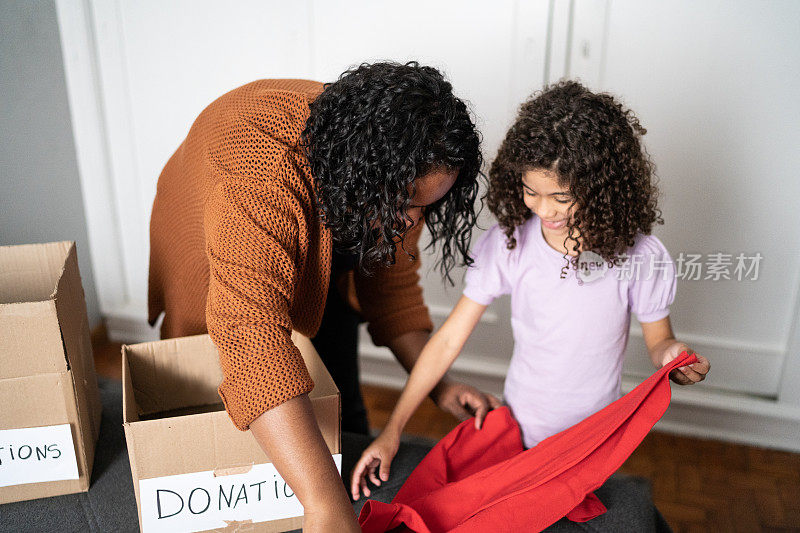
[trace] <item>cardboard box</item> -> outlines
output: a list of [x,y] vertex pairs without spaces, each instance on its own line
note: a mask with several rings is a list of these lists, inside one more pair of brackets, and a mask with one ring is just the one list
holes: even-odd
[[[291,530],[302,527],[302,507],[250,433],[237,430],[228,417],[217,392],[222,376],[217,350],[207,334],[123,347],[123,419],[139,516],[140,529],[145,532],[160,531],[168,532],[222,530],[275,532]],[[340,438],[340,400],[338,390],[308,338],[294,332],[292,338],[302,354],[316,386],[309,396],[323,436],[341,471]]]
[[100,422],[101,408],[92,354],[89,327],[74,242],[57,242],[45,244],[0,247],[0,503],[4,503],[88,491]]

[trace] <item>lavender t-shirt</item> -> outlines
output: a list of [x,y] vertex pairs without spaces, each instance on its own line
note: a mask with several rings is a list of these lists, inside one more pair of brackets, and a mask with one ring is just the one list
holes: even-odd
[[641,322],[652,322],[668,316],[676,286],[674,263],[660,240],[656,236],[639,234],[627,252],[628,258],[621,266],[593,271],[569,269],[562,280],[562,268],[567,263],[562,254],[549,246],[542,235],[540,219],[535,215],[515,231],[517,247],[508,251],[504,233],[496,224],[482,236],[473,251],[475,262],[467,271],[464,295],[478,303],[487,305],[500,295],[510,294],[514,349],[504,388],[505,399],[521,427],[525,446],[532,447],[542,440],[573,425],[619,398],[622,366],[629,331],[631,310]]

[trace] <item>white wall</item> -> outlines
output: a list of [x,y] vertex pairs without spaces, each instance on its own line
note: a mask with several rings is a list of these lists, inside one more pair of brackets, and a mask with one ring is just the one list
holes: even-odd
[[[456,92],[470,101],[484,136],[485,159],[489,162],[524,96],[561,76],[578,77],[594,88],[613,91],[635,110],[649,131],[645,141],[658,167],[665,225],[654,230],[672,252],[763,254],[758,281],[680,281],[672,316],[678,336],[713,361],[714,370],[700,390],[676,396],[691,407],[709,401],[718,409],[761,414],[800,425],[800,395],[795,384],[800,377],[800,216],[797,206],[800,190],[794,171],[798,166],[800,102],[795,95],[800,69],[800,4],[789,2],[720,2],[593,0],[391,2],[302,0],[294,3],[249,1],[57,0],[72,117],[101,308],[118,337],[139,338],[153,334],[144,327],[149,213],[159,172],[201,109],[225,91],[260,77],[305,77],[329,82],[350,65],[377,59],[416,59],[442,68],[453,82]],[[512,350],[507,299],[493,304],[456,365],[455,372],[487,388],[498,390]],[[402,383],[402,374],[386,353],[373,347],[365,336],[362,348],[364,374],[375,381]],[[442,320],[459,294],[459,287],[445,291],[437,274],[425,277],[426,298],[438,323]],[[652,372],[637,326],[633,326],[626,367],[629,384]],[[676,423],[695,430],[712,424],[696,420]],[[485,212],[482,227],[492,222]]]
[[800,282],[800,182],[796,178],[800,157],[798,150],[800,113],[800,5],[796,2],[715,2],[618,0],[609,3],[605,29],[606,41],[597,87],[620,93],[649,130],[645,141],[658,167],[666,224],[656,231],[674,256],[678,251],[763,254],[758,281],[719,280],[681,281],[671,318],[677,330],[698,337],[698,342],[709,344],[708,354],[716,363],[713,385],[722,377],[745,384],[740,390],[775,396],[785,356],[798,357],[787,353]]
[[67,98],[55,7],[52,1],[15,1],[3,0],[0,4],[0,245],[9,245],[70,240],[76,241],[90,327],[101,323],[92,265]]
[[[489,10],[483,1],[409,2],[404,3],[306,0],[289,4],[284,2],[148,1],[127,2],[115,1],[62,0],[58,2],[73,117],[91,237],[94,244],[101,307],[113,334],[120,329],[147,336],[143,323],[146,301],[149,215],[159,172],[201,110],[219,95],[253,79],[269,77],[302,77],[332,82],[344,69],[361,62],[384,59],[405,60],[415,59],[442,68],[454,84],[457,93],[469,101],[483,133],[487,157],[495,151],[521,100],[530,90],[543,84],[549,3],[544,1],[505,0],[494,2]],[[432,278],[426,285],[432,306],[449,307],[451,297],[442,293],[441,282]]]

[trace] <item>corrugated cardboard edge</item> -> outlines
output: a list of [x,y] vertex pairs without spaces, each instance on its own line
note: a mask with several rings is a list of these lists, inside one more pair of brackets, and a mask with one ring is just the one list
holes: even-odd
[[[0,378],[4,379],[44,373],[67,371],[68,364],[64,352],[60,329],[57,322],[54,295],[57,291],[58,283],[63,274],[71,242],[57,242],[44,244],[9,246],[0,246],[0,272],[2,279],[3,303],[0,303],[0,329],[7,330],[13,334],[0,336]],[[36,353],[34,359],[19,355]],[[7,290],[20,291],[14,295],[6,294]],[[52,316],[52,321],[43,318]]]
[[131,426],[132,423],[139,420],[137,408],[132,386],[127,350],[127,346],[123,345],[121,349],[122,363],[123,407],[123,427],[125,435],[128,452],[130,468],[137,507],[138,522],[140,532],[142,523],[141,510],[141,505],[138,481],[136,459],[136,454],[132,452],[132,449],[135,438]]
[[[0,380],[39,374],[64,372],[68,370],[68,364],[64,354],[60,330],[56,321],[57,314],[54,300],[0,304],[0,331],[7,332],[0,336]],[[39,355],[34,362],[24,357],[17,358],[20,353],[35,353]],[[52,321],[43,319],[52,315]]]
[[89,488],[102,411],[94,363],[84,294],[79,271],[75,242],[70,242],[68,252],[54,295],[58,323],[61,329],[62,342],[69,365],[74,392],[77,403],[76,410],[80,438],[77,440],[80,454],[79,463],[79,471],[86,476],[85,491]]

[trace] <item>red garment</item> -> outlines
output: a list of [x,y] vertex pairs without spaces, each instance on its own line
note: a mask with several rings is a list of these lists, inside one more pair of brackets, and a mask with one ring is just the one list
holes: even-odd
[[413,472],[390,504],[368,500],[358,518],[364,533],[381,533],[404,524],[405,530],[418,533],[459,532],[541,531],[565,516],[574,521],[585,521],[603,513],[606,509],[593,493],[621,466],[667,409],[671,396],[668,374],[672,369],[697,362],[696,355],[684,353],[656,372],[628,394],[570,428],[548,438],[529,450],[523,450],[520,430],[507,407],[490,411],[481,430],[475,430],[472,419],[462,423],[437,444]]

